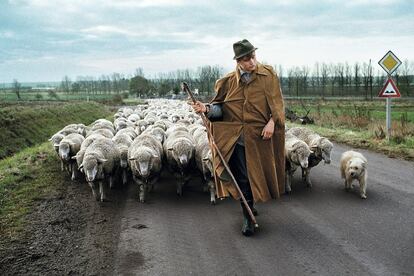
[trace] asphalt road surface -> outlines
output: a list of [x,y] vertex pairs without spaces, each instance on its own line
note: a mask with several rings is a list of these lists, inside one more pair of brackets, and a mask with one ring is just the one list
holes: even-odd
[[259,213],[257,219],[261,229],[253,236],[248,238],[241,235],[242,214],[239,203],[231,199],[221,201],[215,206],[210,206],[208,193],[203,193],[198,181],[194,180],[185,190],[181,199],[175,193],[175,184],[173,178],[165,178],[160,181],[146,204],[138,203],[135,187],[131,184],[128,198],[121,214],[120,234],[115,259],[115,273],[123,275],[414,275],[414,163],[388,158],[383,155],[360,150],[368,159],[368,173],[367,200],[360,199],[357,184],[352,192],[346,192],[339,171],[340,154],[350,148],[336,144],[332,154],[332,163],[328,165],[321,164],[311,171],[313,186],[311,191],[301,182],[299,170],[295,175],[292,185],[292,194],[257,206]]

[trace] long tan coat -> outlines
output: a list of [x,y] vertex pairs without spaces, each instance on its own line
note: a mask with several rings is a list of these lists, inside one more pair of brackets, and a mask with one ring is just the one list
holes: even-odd
[[[266,201],[273,198],[278,198],[284,191],[284,175],[285,171],[284,142],[285,129],[284,120],[284,105],[278,77],[271,66],[258,64],[256,70],[252,72],[250,81],[246,84],[240,80],[240,73],[237,69],[216,82],[215,90],[217,94],[210,103],[221,103],[223,111],[223,121],[212,122],[212,129],[215,142],[228,163],[239,136],[243,133],[245,146],[248,175],[255,202]],[[219,198],[226,197],[230,194],[238,200],[239,195],[231,182],[217,181],[217,194]],[[271,118],[275,121],[275,130],[271,140],[263,140],[261,136],[262,130]],[[222,178],[224,169],[217,155],[215,155],[214,164],[216,175]]]

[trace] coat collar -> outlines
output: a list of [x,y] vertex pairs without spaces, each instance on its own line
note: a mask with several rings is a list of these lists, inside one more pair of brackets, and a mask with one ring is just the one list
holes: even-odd
[[[267,71],[261,63],[257,62],[257,65],[255,70],[251,73],[251,77],[249,83],[256,79],[256,75],[262,75],[266,76],[268,74]],[[239,66],[236,66],[236,78],[238,83],[240,82],[241,78],[241,74]]]

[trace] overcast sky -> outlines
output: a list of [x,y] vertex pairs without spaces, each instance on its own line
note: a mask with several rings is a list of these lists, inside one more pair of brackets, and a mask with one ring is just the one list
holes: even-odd
[[142,67],[147,77],[159,72],[165,72],[188,68],[194,69],[202,65],[221,65],[227,72],[234,68],[232,43],[247,37],[256,48],[258,59],[272,65],[280,63],[284,66],[305,65],[313,66],[314,62],[368,62],[371,58],[378,69],[377,62],[388,50],[392,50],[401,60],[414,60],[414,0],[322,0],[316,1],[300,0],[246,1],[140,0],[0,0],[0,82],[10,82],[15,78],[22,82],[33,81],[60,81],[65,74],[74,79],[79,75],[97,76],[118,72],[126,75],[133,74],[136,67]]

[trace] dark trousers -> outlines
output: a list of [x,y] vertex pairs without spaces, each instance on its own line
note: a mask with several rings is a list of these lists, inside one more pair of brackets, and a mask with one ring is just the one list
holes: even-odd
[[229,165],[232,172],[243,194],[247,201],[253,201],[253,196],[250,184],[249,182],[247,169],[245,151],[245,147],[238,144],[236,144],[235,148],[231,157],[229,161]]

